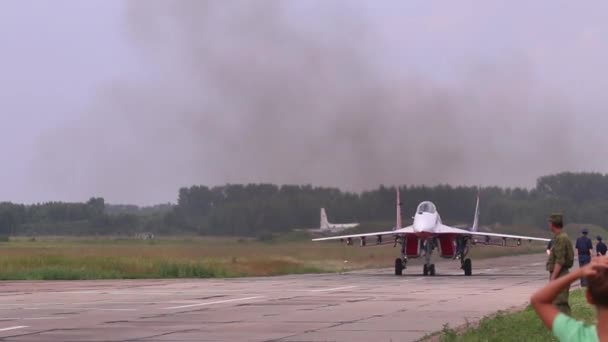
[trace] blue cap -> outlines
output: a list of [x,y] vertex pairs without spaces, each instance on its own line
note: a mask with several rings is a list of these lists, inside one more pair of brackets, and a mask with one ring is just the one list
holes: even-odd
[[583,234],[587,234],[588,232],[587,228],[583,228],[582,231]]

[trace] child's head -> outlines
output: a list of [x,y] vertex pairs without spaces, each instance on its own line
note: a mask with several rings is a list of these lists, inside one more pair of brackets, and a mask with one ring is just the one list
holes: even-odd
[[597,275],[588,279],[588,285],[586,294],[588,302],[596,306],[600,309],[604,309],[608,310],[608,269],[599,269]]

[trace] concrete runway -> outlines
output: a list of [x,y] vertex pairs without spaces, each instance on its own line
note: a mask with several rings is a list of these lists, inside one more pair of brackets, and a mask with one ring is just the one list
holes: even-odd
[[0,341],[298,341],[412,341],[439,330],[447,323],[453,327],[475,320],[501,309],[525,304],[533,291],[546,283],[548,276],[544,269],[545,255],[529,255],[473,261],[473,277],[464,277],[457,261],[437,261],[437,277],[422,277],[421,266],[411,266],[402,277],[392,276],[392,269],[353,272],[344,274],[302,275],[260,278],[246,278],[223,280],[181,280],[0,282]]

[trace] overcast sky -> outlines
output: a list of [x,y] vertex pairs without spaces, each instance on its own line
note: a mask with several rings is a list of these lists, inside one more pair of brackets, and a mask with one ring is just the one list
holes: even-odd
[[226,183],[263,182],[323,185],[358,191],[384,184],[472,184],[533,187],[537,176],[566,170],[608,172],[606,102],[608,46],[608,3],[600,1],[480,1],[240,1],[0,0],[0,200],[29,203],[50,200],[79,201],[102,195],[109,202],[147,204],[176,201],[178,187],[196,184],[216,185]]

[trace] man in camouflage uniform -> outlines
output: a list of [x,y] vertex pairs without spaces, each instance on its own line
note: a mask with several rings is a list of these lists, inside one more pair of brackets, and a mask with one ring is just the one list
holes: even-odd
[[[563,218],[562,214],[551,214],[549,220],[550,228],[554,235],[553,243],[547,263],[547,269],[550,273],[550,281],[554,280],[567,274],[574,263],[574,252],[572,242],[563,230]],[[558,307],[559,310],[565,314],[570,315],[571,310],[568,302],[569,298],[569,287],[568,287],[558,295],[553,304]]]

